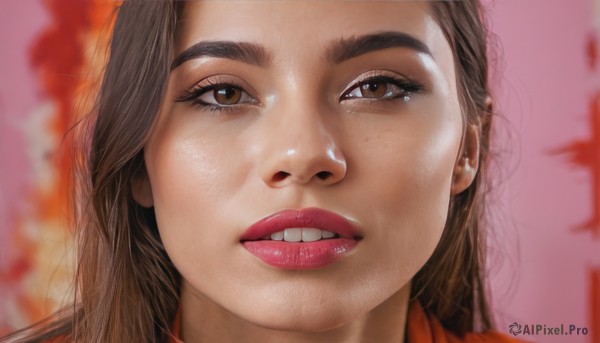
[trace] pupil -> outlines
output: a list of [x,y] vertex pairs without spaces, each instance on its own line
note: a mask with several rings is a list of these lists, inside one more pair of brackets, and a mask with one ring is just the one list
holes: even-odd
[[236,88],[232,87],[229,87],[225,88],[221,88],[216,90],[215,93],[215,98],[219,104],[224,104],[229,105],[237,103],[240,100],[241,94],[240,90]]
[[228,99],[232,98],[235,92],[236,91],[230,88],[226,88],[228,89],[224,89],[223,92],[226,98]]

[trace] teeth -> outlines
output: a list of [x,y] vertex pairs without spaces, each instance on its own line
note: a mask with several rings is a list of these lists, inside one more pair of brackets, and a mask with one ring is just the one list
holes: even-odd
[[302,229],[300,228],[292,228],[290,229],[285,229],[284,232],[284,240],[288,242],[300,242],[302,239]]
[[322,238],[331,238],[335,236],[335,233],[328,231],[322,231]]
[[312,228],[303,228],[302,231],[302,241],[307,242],[317,241],[321,239],[322,233],[322,231],[318,229]]
[[279,231],[279,232],[274,233],[270,236],[271,240],[276,240],[280,241],[284,239],[284,233],[283,231]]
[[[293,242],[312,242],[324,239],[334,238],[336,235],[335,233],[328,231],[321,230],[316,228],[289,228],[282,231],[276,232],[270,235],[270,240]],[[264,237],[267,239],[269,237]]]

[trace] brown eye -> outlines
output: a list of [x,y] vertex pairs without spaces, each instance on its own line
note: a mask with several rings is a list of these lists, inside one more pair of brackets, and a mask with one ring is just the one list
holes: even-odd
[[363,98],[379,98],[383,97],[387,94],[388,86],[387,82],[381,81],[370,81],[359,85],[360,93]]
[[181,99],[180,101],[189,101],[196,105],[207,107],[211,107],[212,109],[223,108],[230,108],[246,104],[255,104],[258,102],[242,88],[238,86],[223,83],[203,87],[198,85],[195,90],[189,92],[187,96]]
[[217,88],[213,90],[213,95],[215,100],[217,104],[222,105],[233,105],[238,104],[242,96],[242,90],[236,87],[227,86],[222,88]]
[[378,76],[356,83],[342,95],[341,100],[362,99],[373,101],[400,98],[405,98],[409,101],[409,95],[413,93],[417,93],[422,90],[421,86],[406,80],[385,76]]

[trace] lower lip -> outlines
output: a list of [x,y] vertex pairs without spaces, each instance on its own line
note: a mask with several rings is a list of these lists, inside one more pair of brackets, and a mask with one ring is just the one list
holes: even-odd
[[275,267],[293,270],[316,269],[332,264],[348,253],[357,245],[358,241],[354,239],[344,238],[337,238],[317,241],[313,242],[298,242],[274,241],[270,240],[250,241],[243,242],[242,245],[251,253],[259,258],[266,263]]

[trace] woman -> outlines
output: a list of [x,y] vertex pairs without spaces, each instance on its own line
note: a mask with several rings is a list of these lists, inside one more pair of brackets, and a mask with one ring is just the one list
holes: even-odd
[[78,289],[73,305],[29,332],[26,341],[131,342],[429,342],[506,342],[510,339],[494,332],[486,295],[483,240],[484,200],[492,109],[487,80],[486,33],[478,0],[453,2],[333,2],[211,1],[204,2],[132,1],[121,4],[112,38],[110,57],[90,128],[89,145],[81,144],[86,154],[78,229],[80,234]]

